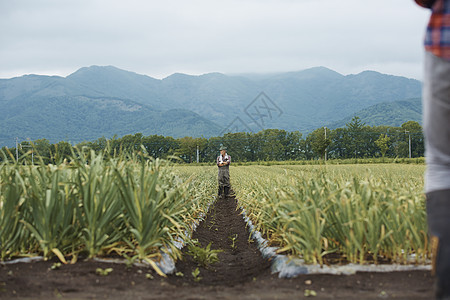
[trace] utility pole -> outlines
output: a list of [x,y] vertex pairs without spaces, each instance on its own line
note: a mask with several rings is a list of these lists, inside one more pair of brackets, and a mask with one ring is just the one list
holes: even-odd
[[[326,143],[327,135],[327,127],[324,127],[325,135],[325,141]],[[325,149],[325,161],[327,161],[327,146]]]
[[18,137],[16,137],[16,162],[18,162]]
[[408,133],[409,139],[409,158],[411,158],[411,139],[410,132],[405,129],[405,134]]
[[411,143],[411,136],[409,133],[409,158],[412,158]]
[[197,154],[196,159],[197,163],[199,163],[199,147],[197,144],[196,156]]

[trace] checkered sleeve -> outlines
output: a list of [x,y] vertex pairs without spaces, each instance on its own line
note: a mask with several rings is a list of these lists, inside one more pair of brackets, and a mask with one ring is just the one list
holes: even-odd
[[433,2],[432,10],[432,14],[429,21],[426,31],[424,45],[425,43],[425,49],[430,52],[437,56],[450,61],[450,0],[437,0]]

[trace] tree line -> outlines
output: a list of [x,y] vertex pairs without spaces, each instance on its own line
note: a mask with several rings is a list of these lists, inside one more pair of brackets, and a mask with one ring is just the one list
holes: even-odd
[[278,161],[324,159],[368,158],[377,157],[424,157],[424,140],[421,125],[414,121],[405,122],[401,127],[381,126],[368,126],[361,121],[359,117],[355,117],[344,127],[331,130],[325,127],[318,128],[305,137],[298,131],[291,132],[279,129],[266,129],[256,133],[249,132],[227,133],[220,137],[202,138],[184,137],[178,138],[156,135],[145,136],[141,133],[108,139],[103,137],[94,141],[80,143],[74,146],[67,142],[63,141],[53,144],[45,139],[21,142],[16,149],[3,147],[0,156],[0,161],[9,160],[15,160],[17,156],[26,161],[41,160],[45,163],[56,163],[70,158],[78,151],[89,149],[96,151],[108,151],[111,155],[124,154],[129,155],[144,150],[151,156],[155,158],[173,158],[177,161],[188,163],[196,162],[198,157],[198,162],[214,162],[219,152],[218,148],[222,145],[226,146],[234,161],[248,162],[255,161]]

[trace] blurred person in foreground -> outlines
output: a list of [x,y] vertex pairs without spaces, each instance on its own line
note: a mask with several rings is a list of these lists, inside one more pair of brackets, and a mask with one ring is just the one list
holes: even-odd
[[218,197],[224,196],[225,198],[229,196],[230,188],[231,187],[230,183],[229,166],[231,162],[231,156],[226,153],[227,149],[227,148],[221,145],[219,149],[220,150],[220,154],[217,158],[218,174],[218,182],[219,184]]
[[427,201],[428,224],[431,236],[433,252],[433,271],[436,276],[436,299],[450,299],[450,0],[414,0],[420,6],[431,9],[431,16],[427,28],[425,38],[425,52],[423,98],[423,116],[425,139],[425,153],[427,168],[425,174],[425,190]]

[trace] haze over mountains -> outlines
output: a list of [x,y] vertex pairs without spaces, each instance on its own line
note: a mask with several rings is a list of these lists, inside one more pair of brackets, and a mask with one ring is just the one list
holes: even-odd
[[341,127],[354,115],[358,115],[369,125],[383,125],[398,126],[409,120],[421,121],[421,83],[416,80],[369,71],[345,76],[327,68],[321,67],[295,72],[265,75],[247,75],[235,76],[213,73],[197,76],[174,74],[161,80],[112,67],[91,66],[81,69],[66,77],[30,75],[8,79],[0,79],[0,146],[12,146],[16,137],[20,140],[46,138],[52,142],[63,140],[73,143],[105,137],[120,136],[140,132],[146,135],[157,134],[176,137],[189,136],[218,136],[230,131],[257,131],[268,128],[276,128],[305,133],[322,126]]

